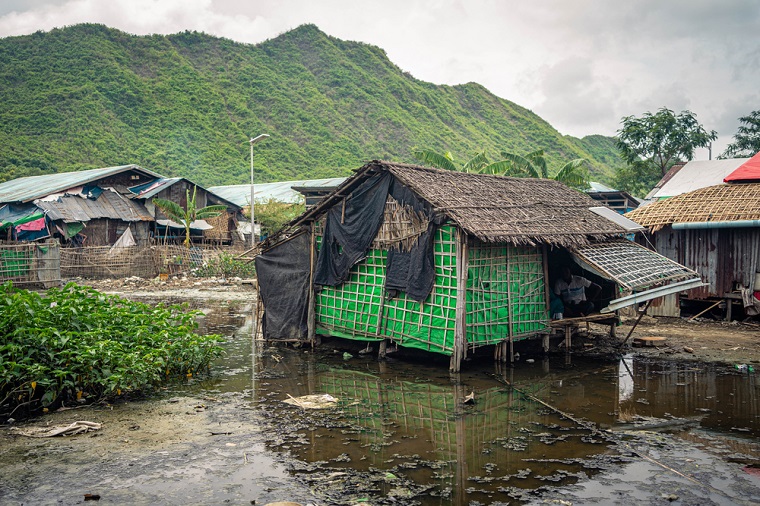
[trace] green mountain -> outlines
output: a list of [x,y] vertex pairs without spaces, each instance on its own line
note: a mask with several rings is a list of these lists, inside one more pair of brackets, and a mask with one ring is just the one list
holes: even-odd
[[522,153],[543,147],[552,167],[578,156],[589,160],[594,178],[606,181],[620,162],[611,137],[591,136],[581,139],[562,135],[531,111],[498,97],[476,83],[443,87],[418,80],[394,65],[379,47],[332,38],[312,25],[305,25],[255,46],[191,31],[172,35],[135,36],[97,24],[83,24],[30,35],[0,39],[0,181],[26,175],[76,170],[134,163],[170,176],[184,176],[205,185],[246,183],[250,179],[249,136],[267,132],[272,137],[254,148],[258,182],[345,175],[371,158],[413,163],[412,151],[417,148],[450,151],[464,160],[483,150],[494,159],[501,150]]

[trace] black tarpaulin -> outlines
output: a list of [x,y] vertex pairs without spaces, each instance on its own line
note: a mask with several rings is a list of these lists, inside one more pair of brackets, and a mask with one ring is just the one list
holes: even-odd
[[427,230],[421,235],[413,248],[409,251],[402,251],[397,248],[393,248],[388,252],[385,288],[389,295],[393,296],[399,291],[405,292],[411,299],[420,302],[427,298],[433,287],[435,278],[434,255],[434,242],[435,234],[441,223],[443,217],[434,217],[432,210],[426,202],[422,201],[407,187],[394,178],[389,190],[390,194],[403,206],[408,206],[427,215],[429,222]]
[[382,223],[385,205],[392,176],[389,172],[373,176],[365,181],[341,202],[334,205],[327,213],[326,223],[316,267],[314,283],[323,286],[337,286],[345,282],[352,266],[366,254]]
[[[426,203],[418,199],[414,193],[386,172],[368,179],[342,202],[335,205],[328,211],[324,235],[316,267],[315,284],[323,286],[336,286],[346,281],[352,266],[366,254],[381,226],[388,193],[401,204],[423,212],[431,219],[433,213]],[[433,258],[434,252],[433,240],[440,220],[431,220],[429,227],[410,251],[401,251],[392,247],[387,256],[386,289],[391,296],[402,290],[413,300],[422,301],[428,296],[433,287],[435,275]]]
[[433,287],[435,278],[434,257],[434,241],[435,233],[438,227],[431,221],[427,230],[419,237],[418,242],[410,251],[406,252],[394,248],[388,252],[385,288],[389,295],[395,296],[395,292],[402,291],[413,300],[420,302],[427,298]]
[[259,292],[265,307],[263,322],[263,332],[266,339],[280,340],[289,339],[303,339],[307,332],[307,325],[309,290],[311,233],[304,232],[258,255],[255,260],[255,264],[259,286]]

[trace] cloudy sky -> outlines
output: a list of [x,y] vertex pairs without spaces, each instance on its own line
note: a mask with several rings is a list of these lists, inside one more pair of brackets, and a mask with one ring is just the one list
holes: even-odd
[[[754,0],[630,0],[623,2],[603,0],[81,0],[1,0],[0,5],[0,38],[85,22],[97,22],[135,34],[167,34],[185,30],[195,30],[247,43],[257,43],[306,23],[313,23],[326,33],[339,38],[366,42],[383,48],[394,63],[417,78],[439,84],[480,83],[499,96],[533,110],[564,134],[579,136],[597,133],[614,136],[622,117],[667,107],[676,111],[691,110],[706,128],[716,130],[720,137],[713,147],[713,156],[719,154],[737,131],[738,118],[760,108],[760,1]],[[697,159],[707,159],[706,150],[697,153]]]

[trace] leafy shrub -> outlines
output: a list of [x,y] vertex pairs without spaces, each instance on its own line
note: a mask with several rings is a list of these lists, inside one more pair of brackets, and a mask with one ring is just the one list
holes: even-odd
[[255,271],[253,262],[246,262],[236,259],[233,254],[221,253],[219,256],[210,260],[205,264],[193,270],[193,275],[200,277],[249,277],[254,275]]
[[110,398],[129,392],[144,391],[176,378],[185,378],[207,370],[212,360],[222,354],[221,335],[196,335],[198,311],[188,311],[186,305],[150,305],[100,293],[96,290],[71,283],[62,288],[49,289],[45,295],[13,287],[10,282],[0,286],[0,421],[20,411],[27,413],[84,398],[91,401]]

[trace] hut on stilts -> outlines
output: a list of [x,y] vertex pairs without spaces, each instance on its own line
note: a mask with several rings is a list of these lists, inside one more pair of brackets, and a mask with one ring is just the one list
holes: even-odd
[[459,371],[463,359],[475,348],[494,345],[495,360],[512,360],[514,342],[550,332],[550,284],[560,263],[573,262],[577,269],[581,263],[587,274],[607,282],[600,309],[610,311],[661,295],[665,289],[682,290],[702,283],[698,275],[682,266],[623,238],[637,226],[608,208],[598,208],[595,200],[554,180],[520,178],[464,173],[372,160],[321,201],[264,242],[256,261],[259,293],[264,309],[262,324],[264,339],[316,343],[321,333],[348,339],[379,342],[382,355],[388,342],[450,356],[450,371]]

